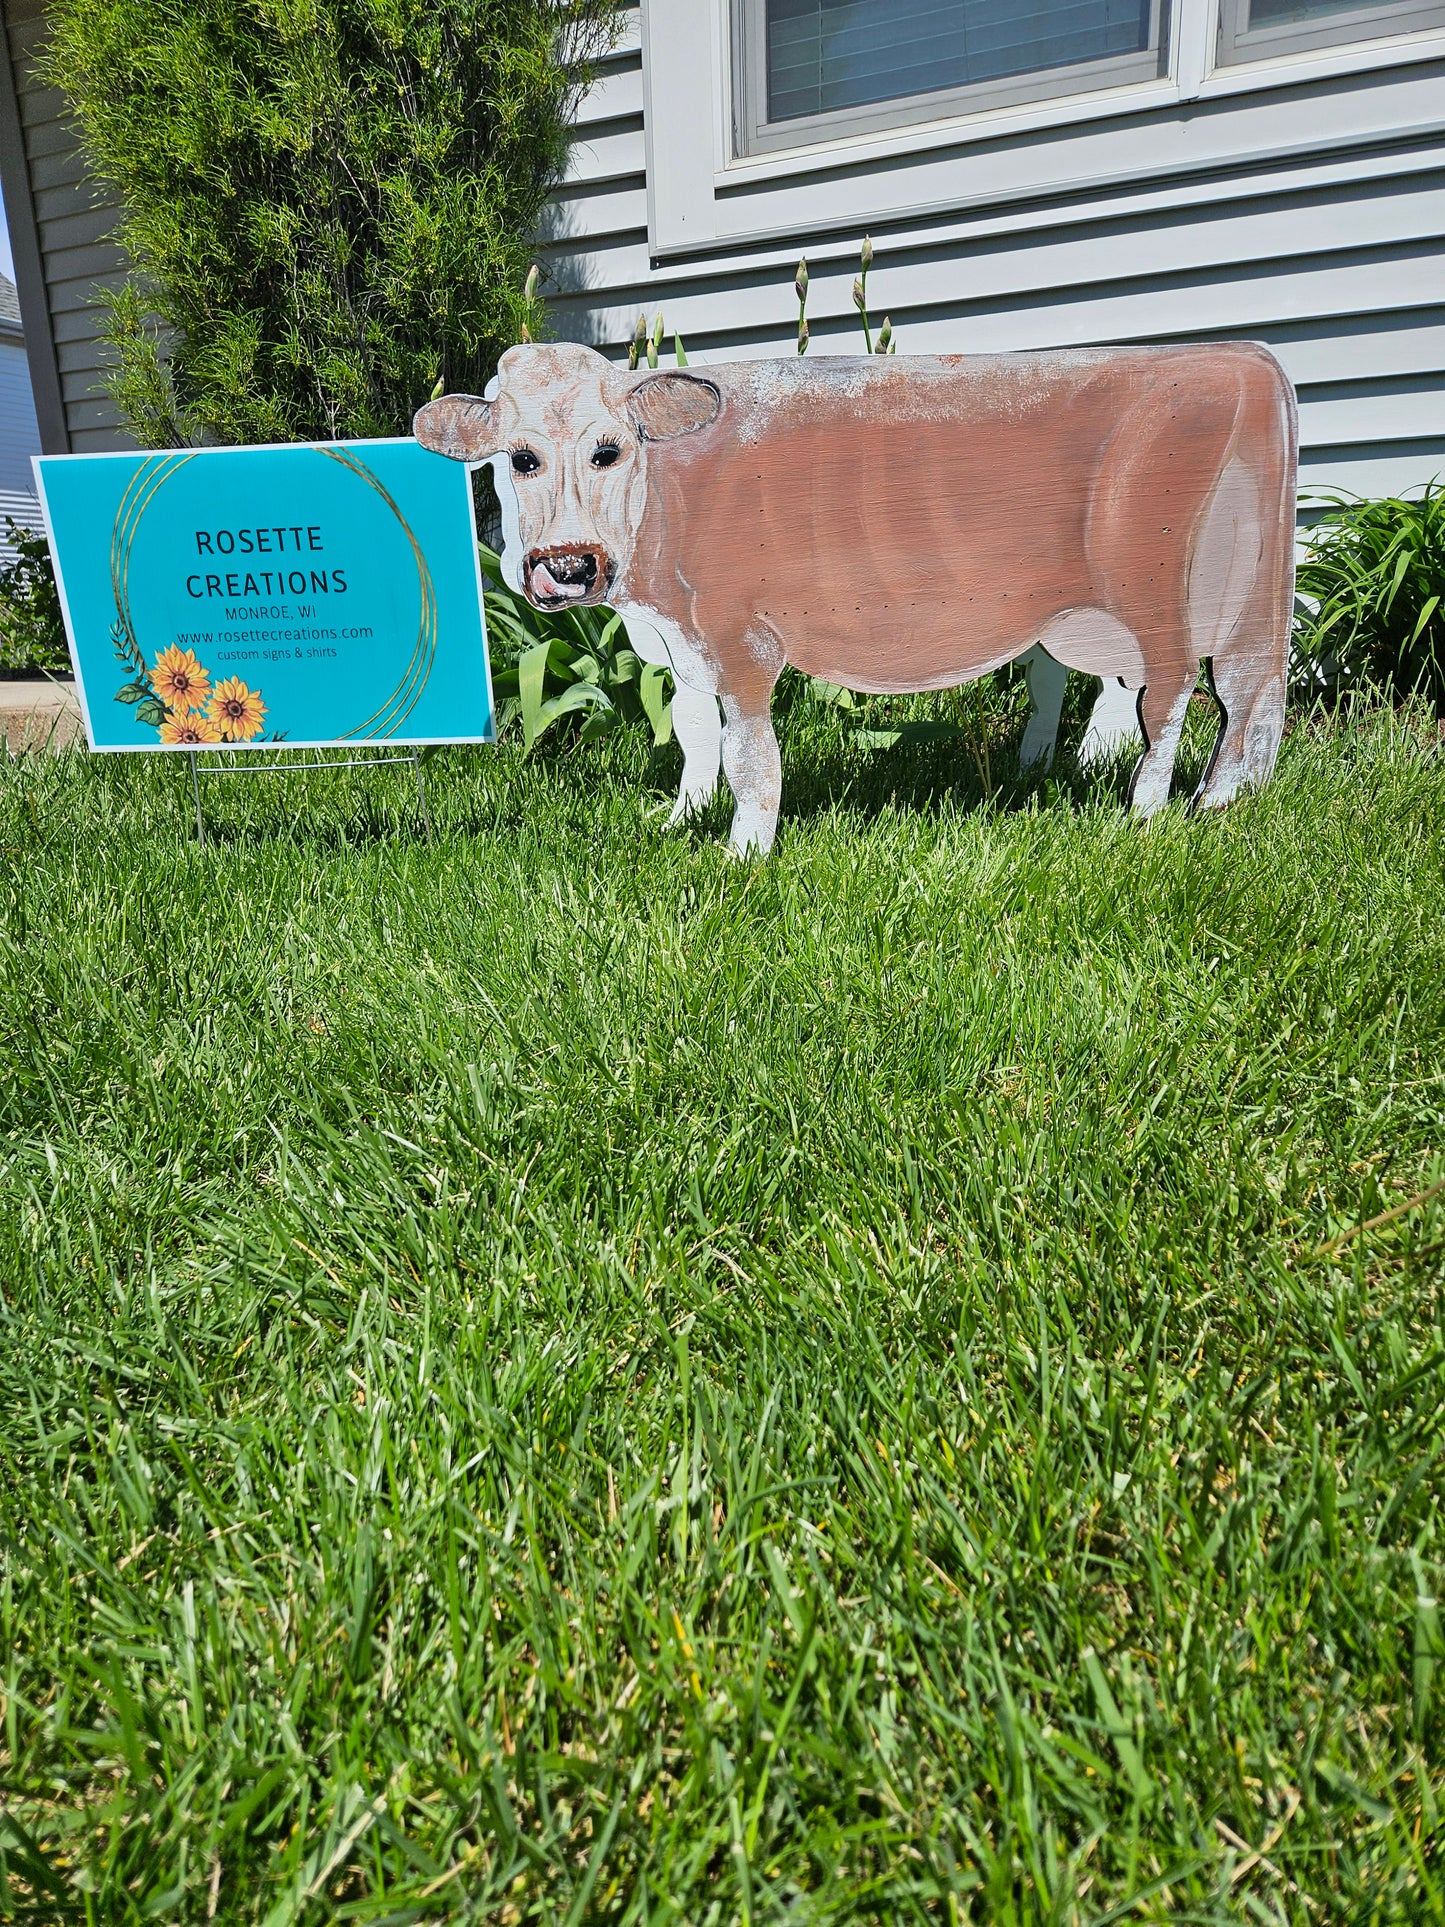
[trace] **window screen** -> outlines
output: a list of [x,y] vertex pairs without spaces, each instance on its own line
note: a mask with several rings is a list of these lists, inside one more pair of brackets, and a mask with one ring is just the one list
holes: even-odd
[[1150,46],[1151,14],[1150,0],[766,0],[767,120],[779,121],[1136,53]]
[[1438,28],[1445,23],[1445,0],[1221,0],[1220,55],[1225,63],[1266,59],[1292,53]]
[[1358,12],[1368,0],[1250,0],[1248,11],[1249,28],[1254,30],[1265,25],[1302,23],[1329,17],[1337,14]]

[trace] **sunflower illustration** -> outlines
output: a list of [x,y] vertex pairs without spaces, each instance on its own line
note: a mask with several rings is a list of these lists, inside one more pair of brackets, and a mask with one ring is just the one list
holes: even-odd
[[182,651],[177,645],[170,645],[156,659],[151,672],[151,681],[156,695],[172,712],[181,713],[206,709],[212,693],[209,672],[200,664],[193,650]]
[[227,742],[239,742],[254,739],[261,731],[267,711],[259,691],[252,691],[241,679],[232,677],[224,680],[217,685],[207,707],[206,715]]
[[160,726],[160,740],[165,744],[194,746],[219,744],[223,739],[220,731],[201,710],[179,712],[171,710]]

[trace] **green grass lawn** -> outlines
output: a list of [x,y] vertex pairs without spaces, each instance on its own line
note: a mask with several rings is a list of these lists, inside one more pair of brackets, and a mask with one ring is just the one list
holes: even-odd
[[1445,1922],[1445,1529],[1445,1094],[1445,764],[1433,726],[1382,713],[1294,730],[1271,791],[1211,820],[1128,821],[1111,780],[1028,785],[1009,772],[1018,693],[973,706],[977,747],[861,748],[842,717],[798,694],[784,719],[785,817],[772,861],[739,868],[716,843],[727,810],[688,834],[661,827],[676,762],[647,763],[640,742],[438,753],[428,767],[436,846],[418,839],[405,772],[211,784],[212,848],[196,848],[180,763],[36,756],[0,768],[0,1171],[0,1919],[33,1922],[612,1921]]

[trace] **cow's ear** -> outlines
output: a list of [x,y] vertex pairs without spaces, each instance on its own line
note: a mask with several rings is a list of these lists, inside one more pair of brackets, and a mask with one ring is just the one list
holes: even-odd
[[721,404],[720,392],[709,382],[687,374],[668,372],[650,375],[633,388],[627,402],[628,413],[645,441],[660,441],[693,432],[709,425],[717,417]]
[[414,437],[429,450],[458,461],[476,463],[497,452],[500,443],[497,403],[469,395],[458,394],[444,396],[423,406],[416,414],[413,424]]

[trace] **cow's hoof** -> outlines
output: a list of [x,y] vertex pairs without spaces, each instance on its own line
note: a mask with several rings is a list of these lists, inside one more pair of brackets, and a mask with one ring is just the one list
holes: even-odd
[[683,824],[700,811],[712,800],[710,791],[680,795],[667,818],[667,828],[674,828]]
[[1036,732],[1031,722],[1021,742],[1019,752],[1019,766],[1021,770],[1047,769],[1052,761],[1055,745],[1055,733],[1052,727],[1041,728]]
[[773,844],[773,832],[769,832],[740,836],[735,834],[730,837],[726,847],[730,857],[739,862],[752,862],[764,859],[769,855]]

